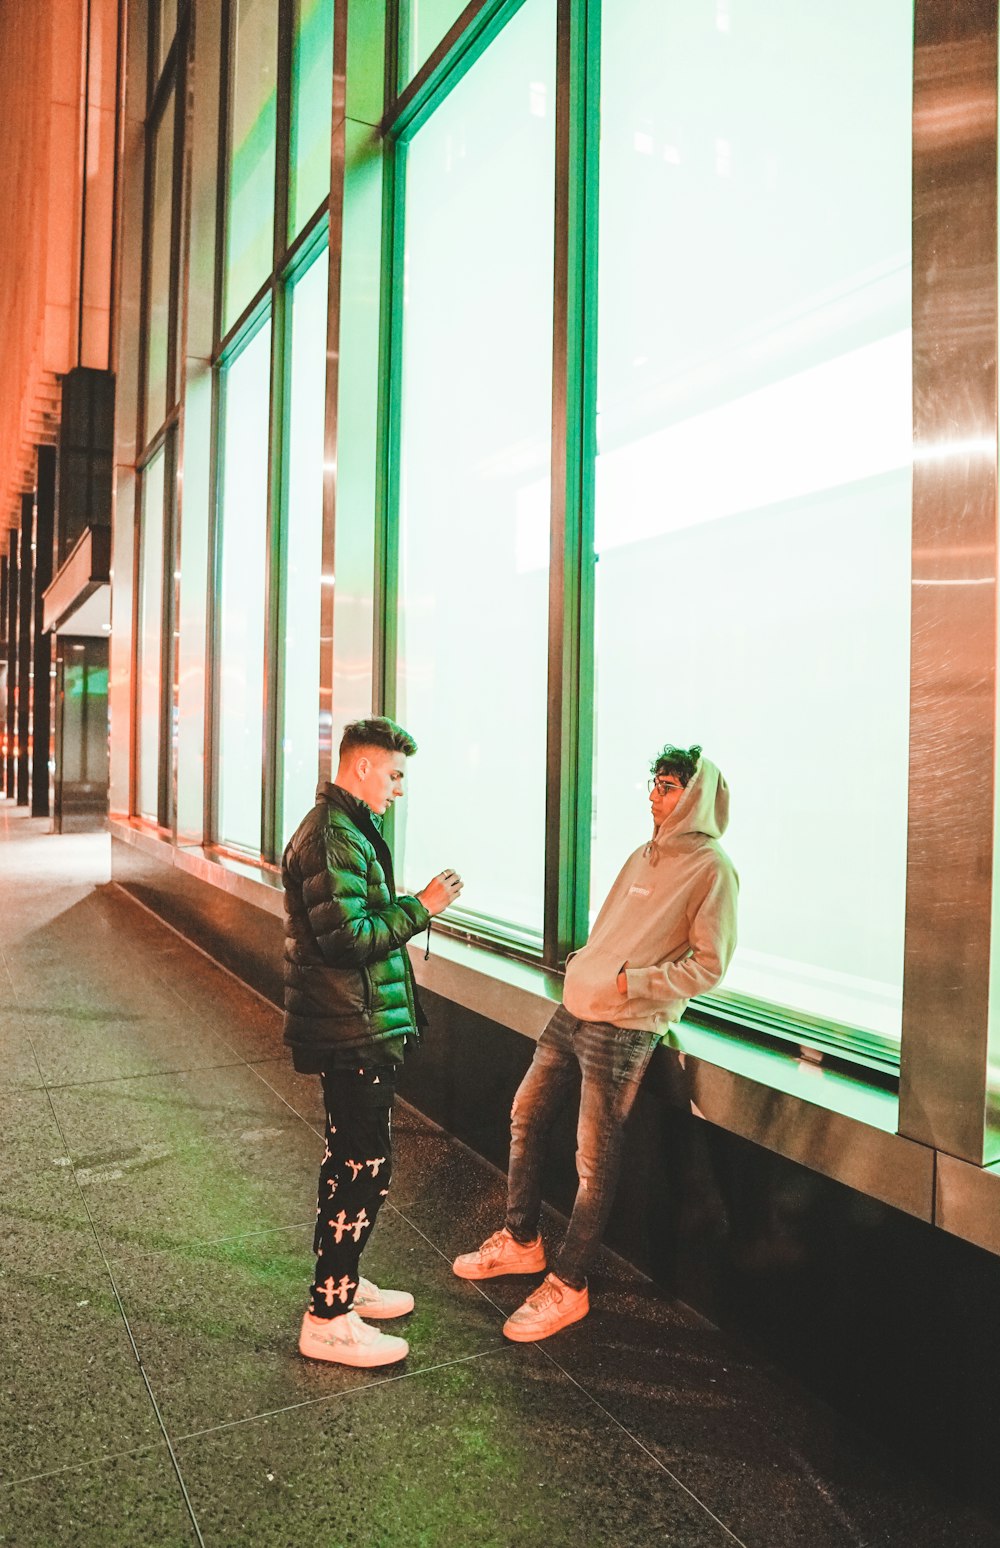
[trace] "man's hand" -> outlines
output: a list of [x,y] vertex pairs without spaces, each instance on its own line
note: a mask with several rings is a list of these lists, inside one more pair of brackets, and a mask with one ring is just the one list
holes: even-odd
[[422,891],[416,895],[431,916],[435,916],[443,912],[459,895],[463,886],[462,878],[453,869],[443,871],[433,878]]

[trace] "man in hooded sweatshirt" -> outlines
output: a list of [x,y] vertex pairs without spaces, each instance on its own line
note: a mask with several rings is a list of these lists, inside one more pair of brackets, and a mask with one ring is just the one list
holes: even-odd
[[690,997],[708,991],[722,979],[735,947],[738,877],[719,841],[728,824],[729,792],[724,778],[697,746],[684,750],[667,745],[654,761],[649,788],[654,830],[651,840],[628,858],[596,918],[587,944],[567,961],[563,1000],[539,1038],[533,1060],[513,1103],[506,1224],[475,1251],[458,1256],[452,1267],[459,1277],[476,1280],[511,1274],[533,1274],[546,1269],[545,1249],[539,1231],[542,1162],[554,1114],[564,1100],[579,1067],[581,1085],[576,1157],[578,1189],[566,1236],[544,1281],[506,1321],[502,1332],[513,1341],[535,1341],[585,1317],[589,1309],[586,1273],[595,1256],[612,1206],[619,1167],[624,1124],[657,1041],[681,1017]]

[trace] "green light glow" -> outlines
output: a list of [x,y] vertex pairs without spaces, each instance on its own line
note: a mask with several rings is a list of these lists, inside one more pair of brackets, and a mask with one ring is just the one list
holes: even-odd
[[733,821],[725,842],[742,874],[740,946],[725,985],[752,998],[899,1038],[904,914],[909,677],[911,382],[910,347],[910,183],[913,0],[847,0],[835,10],[770,3],[688,7],[655,0],[626,0],[603,8],[598,397],[595,802],[592,902],[598,903],[618,865],[647,829],[644,769],[660,738],[701,743],[731,781]]
[[[547,524],[550,488],[555,63],[554,9],[548,0],[528,0],[416,134],[407,152],[405,288],[402,349],[397,717],[412,728],[421,748],[407,776],[416,819],[400,843],[407,884],[419,885],[449,860],[440,854],[441,834],[462,864],[468,908],[540,934],[542,928],[547,704],[548,571],[520,563],[520,534],[538,515]],[[502,793],[509,821],[490,820],[478,794],[485,786]]]
[[292,66],[289,182],[289,223],[288,238],[291,243],[329,191],[333,69],[333,0],[297,0]]
[[230,132],[231,153],[229,170],[224,331],[232,325],[272,269],[275,174],[276,90],[278,9],[270,0],[236,0],[236,15]]

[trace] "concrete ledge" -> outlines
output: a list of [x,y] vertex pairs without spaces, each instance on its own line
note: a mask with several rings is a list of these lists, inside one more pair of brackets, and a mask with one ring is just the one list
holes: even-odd
[[189,845],[176,845],[149,826],[135,820],[112,814],[107,823],[113,839],[129,845],[163,864],[171,865],[207,884],[222,889],[250,905],[283,918],[283,895],[280,876],[275,871],[240,860],[209,847]]

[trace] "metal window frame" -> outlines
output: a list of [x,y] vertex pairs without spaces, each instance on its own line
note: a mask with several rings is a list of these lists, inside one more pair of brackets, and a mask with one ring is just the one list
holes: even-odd
[[[594,462],[596,447],[596,286],[599,129],[600,0],[553,0],[556,52],[551,461],[551,541],[548,612],[548,718],[546,730],[546,825],[542,937],[517,925],[458,910],[439,928],[556,968],[585,939],[588,926],[592,759]],[[395,714],[399,595],[398,544],[402,344],[402,276],[405,221],[405,160],[408,143],[520,9],[525,0],[472,0],[412,79],[398,91],[398,6],[389,13],[386,44],[386,87],[390,102],[380,126],[384,144],[381,381],[376,509],[374,681],[380,713]]]

